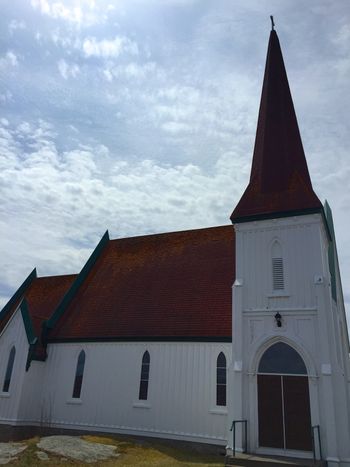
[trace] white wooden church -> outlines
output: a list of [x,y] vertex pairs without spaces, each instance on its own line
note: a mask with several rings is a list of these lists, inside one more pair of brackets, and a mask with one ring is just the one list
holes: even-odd
[[38,278],[34,268],[0,313],[0,423],[6,425],[46,426],[170,438],[223,445],[231,450],[308,458],[321,455],[329,466],[350,466],[350,384],[349,341],[331,211],[328,205],[323,206],[312,188],[277,34],[272,29],[269,42],[250,180],[231,216],[232,225],[111,240],[106,232],[79,274]]

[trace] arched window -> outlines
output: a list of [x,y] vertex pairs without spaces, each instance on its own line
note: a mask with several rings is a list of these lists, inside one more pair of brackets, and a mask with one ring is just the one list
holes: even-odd
[[280,290],[284,290],[285,286],[284,281],[284,268],[282,250],[280,243],[278,241],[274,241],[272,248],[272,278],[273,290],[276,291]]
[[142,361],[141,372],[140,382],[139,393],[139,400],[147,400],[148,394],[149,371],[150,369],[150,355],[148,351],[145,351],[143,355]]
[[298,352],[288,345],[282,342],[278,342],[267,349],[260,360],[258,371],[259,373],[278,374],[283,374],[306,375],[307,372],[305,364]]
[[221,351],[217,359],[216,382],[216,406],[226,406],[226,356]]
[[82,385],[83,377],[85,362],[85,353],[83,349],[79,354],[77,362],[77,364],[74,383],[73,392],[72,398],[80,398]]
[[9,392],[9,390],[11,379],[14,363],[16,351],[15,346],[13,346],[10,351],[5,377],[2,391],[5,392]]

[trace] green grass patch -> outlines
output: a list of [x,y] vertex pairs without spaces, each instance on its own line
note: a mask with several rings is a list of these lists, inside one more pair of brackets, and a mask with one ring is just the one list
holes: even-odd
[[149,466],[162,467],[222,467],[224,464],[224,457],[219,455],[208,454],[202,450],[175,444],[171,442],[153,440],[149,440],[123,437],[118,437],[118,435],[107,435],[101,436],[85,435],[81,437],[87,441],[117,446],[117,453],[121,455],[117,458],[112,458],[103,462],[85,463],[67,459],[63,459],[59,456],[48,453],[49,457],[49,461],[42,461],[38,459],[36,452],[39,451],[36,445],[39,441],[38,437],[23,441],[28,447],[23,453],[19,454],[18,459],[7,464],[12,467],[58,467],[69,466],[81,467],[85,466],[98,467],[102,466],[111,467],[125,467],[129,466],[138,467],[145,467]]

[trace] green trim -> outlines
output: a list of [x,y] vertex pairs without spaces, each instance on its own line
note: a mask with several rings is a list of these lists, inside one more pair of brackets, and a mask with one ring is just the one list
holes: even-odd
[[232,336],[205,336],[201,337],[195,336],[165,336],[167,337],[159,336],[153,336],[121,337],[115,336],[117,337],[106,337],[84,338],[70,338],[48,339],[47,342],[50,343],[64,343],[103,342],[227,342],[232,343]]
[[31,364],[31,362],[34,358],[35,350],[36,345],[34,344],[35,345],[30,344],[29,346],[27,358],[26,363],[26,368],[25,366],[26,373],[29,369]]
[[49,330],[53,328],[64,313],[71,302],[75,296],[78,290],[83,283],[96,262],[99,256],[106,245],[109,241],[108,229],[103,236],[88,260],[67,292],[51,316],[48,320],[43,322],[42,337],[42,341],[44,345],[47,340],[47,334]]
[[35,351],[37,346],[38,340],[37,335],[36,337],[30,316],[28,304],[25,298],[23,298],[20,307],[22,317],[27,337],[29,345],[28,353],[27,357],[26,366],[26,371],[28,371],[30,367],[31,361],[35,359]]
[[326,199],[324,207],[325,215],[326,222],[331,234],[333,240],[330,240],[328,248],[328,259],[329,267],[331,278],[331,295],[335,302],[337,302],[337,294],[336,271],[336,253],[335,234],[333,220],[332,211]]
[[46,361],[47,355],[45,352],[45,356],[38,356],[36,353],[37,346],[38,342],[37,342],[33,344],[30,344],[29,346],[26,364],[26,371],[28,371],[30,367],[32,361]]
[[21,303],[20,308],[25,329],[29,345],[34,345],[37,343],[38,339],[34,332],[34,331],[33,327],[28,308],[28,304],[25,298],[24,298]]
[[323,206],[318,208],[313,208],[298,210],[287,211],[283,211],[272,213],[260,214],[249,216],[234,218],[233,220],[231,219],[232,224],[264,220],[282,218],[300,216],[304,215],[317,214],[321,214],[325,225],[327,234],[329,239],[332,240],[332,232],[329,227]]
[[0,321],[4,318],[13,307],[17,301],[21,298],[26,290],[32,282],[37,276],[36,268],[33,269],[33,270],[28,276],[22,284],[0,312]]
[[312,208],[299,210],[283,211],[276,212],[272,213],[267,213],[257,214],[249,216],[245,216],[232,219],[231,220],[233,224],[236,223],[250,222],[252,221],[269,219],[289,217],[312,214],[317,213],[322,213],[322,207],[318,208]]

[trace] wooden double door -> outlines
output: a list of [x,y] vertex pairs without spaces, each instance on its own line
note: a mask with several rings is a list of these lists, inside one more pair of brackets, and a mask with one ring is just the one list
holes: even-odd
[[273,448],[288,450],[297,450],[308,451],[312,450],[311,428],[310,403],[308,381],[307,375],[304,375],[258,374],[258,412],[259,446]]
[[308,451],[312,450],[310,403],[307,369],[304,360],[293,347],[283,342],[277,342],[269,347],[261,357],[258,369],[258,412],[259,434],[259,446],[287,450],[295,450]]

